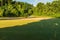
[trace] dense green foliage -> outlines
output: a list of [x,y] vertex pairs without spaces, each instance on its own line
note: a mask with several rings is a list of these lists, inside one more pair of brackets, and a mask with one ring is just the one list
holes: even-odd
[[26,3],[13,1],[12,0],[8,0],[8,2],[6,1],[1,1],[0,12],[0,16],[3,17],[22,17],[20,16],[26,17],[31,15],[33,10],[32,9],[33,5]]
[[60,1],[54,1],[50,3],[49,2],[45,4],[40,2],[41,3],[38,3],[35,7],[31,4],[22,2],[18,2],[10,0],[6,1],[8,0],[3,1],[5,0],[2,1],[0,0],[0,16],[3,17],[27,17],[31,15],[44,16],[49,16],[60,17]]
[[36,13],[34,14],[40,15],[41,17],[41,15],[45,16],[49,16],[60,17],[60,1],[54,1],[51,3],[45,3],[47,4],[42,3],[38,3],[36,7]]

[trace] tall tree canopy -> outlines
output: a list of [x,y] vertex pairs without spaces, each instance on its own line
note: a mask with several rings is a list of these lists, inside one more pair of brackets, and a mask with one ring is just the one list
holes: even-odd
[[3,17],[27,17],[31,15],[44,16],[49,16],[60,17],[60,1],[54,1],[50,3],[51,2],[48,2],[45,4],[41,2],[40,2],[35,6],[34,6],[31,4],[23,2],[19,2],[11,0],[6,1],[8,0],[0,0],[0,16]]

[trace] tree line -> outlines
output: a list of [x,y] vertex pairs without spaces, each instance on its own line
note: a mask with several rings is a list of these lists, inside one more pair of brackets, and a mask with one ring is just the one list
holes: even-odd
[[28,17],[32,15],[39,16],[47,16],[60,17],[60,1],[57,1],[49,2],[45,4],[41,2],[40,2],[35,6],[34,6],[31,4],[24,2],[19,2],[11,0],[6,1],[8,0],[3,1],[5,0],[2,1],[0,0],[0,17]]

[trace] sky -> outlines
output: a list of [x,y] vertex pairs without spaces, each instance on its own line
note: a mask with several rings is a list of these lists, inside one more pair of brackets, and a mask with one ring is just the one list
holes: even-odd
[[26,2],[34,5],[35,6],[38,4],[36,3],[42,2],[43,3],[52,2],[54,0],[15,0],[17,1]]

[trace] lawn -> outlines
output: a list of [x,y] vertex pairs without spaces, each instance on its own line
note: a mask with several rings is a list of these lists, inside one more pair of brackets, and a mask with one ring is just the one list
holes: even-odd
[[0,28],[9,27],[17,25],[21,25],[28,24],[29,23],[39,21],[37,20],[36,20],[32,19],[34,20],[28,19],[14,19],[10,20],[0,20]]
[[22,25],[27,24],[32,22],[36,22],[40,20],[47,19],[51,18],[50,17],[40,18],[15,18],[17,17],[13,18],[8,18],[4,17],[6,18],[0,18],[0,28],[9,27],[17,25]]
[[[32,20],[27,21],[25,20],[25,21],[22,20],[17,20],[18,22],[16,22],[16,20],[10,20],[11,23],[8,22],[9,20],[6,20],[4,21],[2,20],[0,21],[0,24],[2,27],[0,28],[0,40],[60,40],[60,18],[46,19],[45,20],[41,20],[39,21],[39,20],[38,21],[36,20],[34,21],[34,20],[32,21]],[[8,23],[9,25],[14,25],[9,27],[9,26],[5,28],[5,27],[3,27],[4,26],[4,22],[6,22],[7,23],[6,26],[7,26]],[[27,24],[24,24],[24,25],[20,25],[20,23],[22,24],[23,22]],[[18,25],[12,23],[18,23]],[[14,21],[15,21],[15,22]],[[31,21],[31,22],[30,21]],[[2,25],[3,25],[3,26]],[[15,25],[15,26],[14,26]]]

